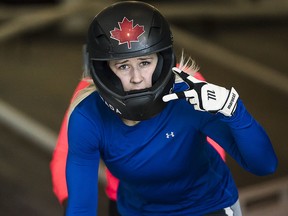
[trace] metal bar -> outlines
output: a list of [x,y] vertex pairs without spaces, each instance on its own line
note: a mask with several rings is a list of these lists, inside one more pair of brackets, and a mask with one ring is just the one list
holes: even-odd
[[[39,147],[50,153],[54,150],[57,139],[57,133],[46,127],[42,124],[30,118],[26,115],[7,103],[0,99],[0,123],[10,128],[15,132],[21,135]],[[105,185],[106,181],[104,170],[104,165],[101,161],[99,168],[99,182]]]
[[57,137],[57,135],[52,131],[38,122],[30,118],[23,113],[18,110],[17,110],[12,106],[0,99],[0,122],[5,125],[9,127],[21,135],[22,135],[34,143],[35,143],[41,146],[41,148],[45,149],[45,150],[50,152],[54,149]]
[[288,16],[288,5],[285,3],[277,3],[273,2],[263,4],[259,3],[249,4],[213,4],[198,4],[193,3],[183,4],[172,4],[164,3],[166,4],[158,3],[157,7],[168,19],[173,20],[180,20],[203,19],[213,19],[211,20],[220,19],[224,19],[228,20],[239,19],[272,18],[279,18]]
[[239,191],[239,197],[242,211],[243,215],[251,216],[255,216],[262,215],[260,216],[281,215],[286,215],[288,210],[288,176],[286,176],[281,178],[264,183],[258,185],[250,186],[243,188]]
[[[201,4],[189,3],[177,4],[176,8],[175,4],[163,3],[155,3],[155,5],[169,20],[181,20],[185,19],[189,20],[194,19],[218,19],[216,18],[225,19],[239,19],[265,18],[263,17],[270,18],[288,17],[288,4],[284,2],[278,3],[268,3],[262,4],[259,2],[252,4],[231,4],[227,5],[219,4]],[[43,27],[48,24],[52,23],[69,16],[79,13],[95,15],[97,11],[114,2],[115,1],[97,1],[97,3],[90,1],[77,1],[70,4],[61,4],[58,6],[51,6],[44,8],[38,7],[33,10],[28,8],[24,8],[23,11],[18,10],[21,14],[16,17],[12,17],[15,13],[15,8],[13,9],[6,7],[0,9],[1,19],[10,19],[2,24],[0,28],[0,42],[6,40],[10,39],[18,34]]]
[[12,39],[14,37],[22,33],[28,32],[32,30],[38,30],[52,23],[54,23],[60,20],[73,15],[81,13],[86,14],[89,10],[94,9],[93,13],[97,13],[97,9],[100,11],[102,8],[108,5],[110,1],[105,1],[105,3],[97,1],[97,3],[91,2],[86,4],[81,1],[77,1],[77,3],[69,4],[65,4],[57,6],[37,10],[32,13],[29,13],[21,15],[3,23],[0,27],[0,42]]
[[216,45],[208,41],[202,39],[188,32],[186,32],[174,26],[172,28],[175,39],[175,43],[180,47],[184,47],[188,50],[192,51],[197,54],[205,57],[221,65],[223,65],[232,69],[231,71],[250,78],[256,81],[278,90],[288,95],[288,77],[276,70],[263,65],[246,57],[239,55],[228,50],[222,47]]

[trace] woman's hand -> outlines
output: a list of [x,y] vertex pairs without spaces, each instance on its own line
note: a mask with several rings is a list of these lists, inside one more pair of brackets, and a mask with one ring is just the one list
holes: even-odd
[[227,90],[226,88],[222,87],[199,80],[188,74],[175,67],[171,70],[177,75],[185,82],[189,85],[189,89],[185,91],[181,92],[174,93],[163,96],[163,101],[166,102],[177,99],[184,98],[191,104],[193,105],[195,110],[206,111],[211,113],[215,113],[219,112],[227,116],[232,116],[236,108],[239,96],[235,89],[232,86],[231,90]]

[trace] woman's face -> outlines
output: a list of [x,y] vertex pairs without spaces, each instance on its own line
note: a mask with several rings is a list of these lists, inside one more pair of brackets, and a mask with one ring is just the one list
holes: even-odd
[[124,91],[139,90],[147,88],[152,87],[152,76],[157,64],[158,59],[157,54],[150,54],[150,55],[131,58],[118,60],[114,60],[108,61],[109,66],[111,69],[121,81],[124,89]]

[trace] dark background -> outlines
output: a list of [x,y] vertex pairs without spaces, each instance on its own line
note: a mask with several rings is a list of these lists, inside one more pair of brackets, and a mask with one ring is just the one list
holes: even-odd
[[[231,168],[237,184],[241,190],[246,188],[274,182],[287,176],[287,144],[286,139],[288,115],[287,88],[283,88],[287,80],[288,56],[288,9],[286,1],[275,1],[271,6],[265,1],[207,1],[153,1],[168,18],[175,30],[175,48],[179,54],[183,46],[187,55],[191,55],[200,67],[201,72],[209,82],[229,87],[234,86],[237,90],[249,111],[264,126],[272,141],[279,160],[279,166],[275,174],[264,177],[255,176],[243,170],[228,156],[228,164]],[[109,1],[98,1],[94,8],[71,15],[65,13],[51,21],[37,24],[43,14],[48,11],[52,18],[57,12],[55,8],[74,3],[67,1],[44,1],[38,4],[32,1],[20,1],[16,1],[0,1],[0,102],[6,103],[26,116],[51,130],[56,134],[59,129],[62,119],[74,89],[80,79],[82,70],[82,46],[85,41],[86,28],[92,17]],[[63,215],[62,209],[52,192],[49,165],[51,158],[51,148],[47,150],[38,140],[32,140],[28,137],[15,131],[7,122],[0,121],[0,203],[1,215]],[[103,185],[99,185],[100,190],[99,215],[106,215],[107,199],[103,191]],[[181,8],[191,9],[191,13],[186,14]],[[182,30],[190,37],[187,41],[183,36]],[[170,7],[165,7],[168,2],[175,4]],[[175,11],[175,16],[170,12],[171,8]],[[16,29],[10,31],[8,27]]]

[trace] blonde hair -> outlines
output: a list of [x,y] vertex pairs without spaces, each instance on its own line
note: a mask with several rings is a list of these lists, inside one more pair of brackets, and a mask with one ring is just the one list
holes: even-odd
[[96,91],[97,89],[92,79],[92,78],[83,76],[82,80],[84,80],[89,83],[88,86],[82,89],[75,93],[74,97],[72,99],[71,103],[69,107],[68,114],[68,121],[66,122],[69,122],[69,119],[71,114],[77,105],[92,93]]
[[[89,85],[75,93],[75,94],[69,107],[68,116],[68,121],[69,123],[69,118],[71,114],[75,108],[78,104],[92,93],[98,90],[90,76],[89,71],[87,71],[87,68],[85,68],[81,79],[84,80],[89,83]],[[179,69],[184,71],[190,75],[194,76],[195,73],[198,72],[199,68],[191,57],[186,58],[184,54],[184,53],[183,49],[181,54],[180,61],[178,67]],[[182,82],[181,78],[177,76],[175,78],[175,82],[177,83]]]
[[[184,53],[184,50],[182,50],[182,51],[179,64],[177,67],[181,70],[189,74],[190,75],[194,76],[196,72],[200,71],[199,70],[199,68],[195,61],[190,56],[187,58]],[[182,79],[180,77],[176,76],[175,78],[175,82],[178,83],[178,82],[182,82]]]

